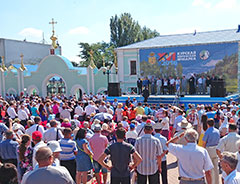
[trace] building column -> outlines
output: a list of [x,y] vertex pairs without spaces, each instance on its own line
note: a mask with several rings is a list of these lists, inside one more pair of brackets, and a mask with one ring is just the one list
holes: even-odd
[[[21,73],[21,86],[22,84],[21,92],[24,92],[24,75],[22,70]],[[24,93],[24,95],[25,95],[25,94]]]
[[18,96],[20,94],[21,90],[21,81],[20,83],[21,79],[21,72],[22,71],[18,70],[18,78],[17,76],[18,84]]
[[92,93],[95,94],[95,83],[94,85],[95,81],[94,74],[93,70],[95,69],[91,69],[91,73],[92,83],[91,81],[92,89]]
[[87,92],[89,95],[90,91],[90,72],[91,68],[89,67],[87,67]]
[[1,96],[5,97],[6,93],[5,82],[5,75],[4,74],[5,72],[4,71],[0,73],[2,73],[2,81],[3,95]]

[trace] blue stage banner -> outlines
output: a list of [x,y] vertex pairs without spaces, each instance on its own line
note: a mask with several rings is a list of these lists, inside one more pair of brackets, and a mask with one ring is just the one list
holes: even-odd
[[172,47],[160,48],[140,49],[140,69],[142,77],[148,76],[163,77],[173,76],[174,77],[181,77],[184,75],[188,78],[191,74],[200,75],[207,75],[211,76],[213,74],[225,79],[227,85],[227,81],[231,81],[231,88],[235,88],[230,90],[227,89],[228,92],[234,92],[237,88],[238,61],[238,43],[224,43],[220,44],[211,44],[188,46],[176,46]]

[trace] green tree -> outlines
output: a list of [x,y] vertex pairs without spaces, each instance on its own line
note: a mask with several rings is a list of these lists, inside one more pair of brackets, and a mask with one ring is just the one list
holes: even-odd
[[95,65],[99,68],[103,66],[103,57],[101,56],[104,56],[104,59],[106,66],[112,64],[114,60],[113,52],[114,50],[114,46],[109,43],[103,42],[94,43],[90,45],[91,44],[81,42],[79,45],[81,50],[79,56],[82,60],[80,64],[80,66],[86,67],[89,66],[91,58],[90,57],[90,52],[92,49],[93,53],[93,58]]
[[156,37],[160,35],[156,30],[153,30],[153,31],[145,26],[144,26],[141,31],[141,40],[146,40],[151,38]]
[[135,43],[144,40],[158,36],[159,36],[159,33],[155,30],[153,31],[148,28],[145,25],[142,29],[141,27],[137,21],[133,20],[133,19],[130,13],[122,13],[119,18],[117,15],[111,17],[110,22],[111,43],[117,47],[119,47]]

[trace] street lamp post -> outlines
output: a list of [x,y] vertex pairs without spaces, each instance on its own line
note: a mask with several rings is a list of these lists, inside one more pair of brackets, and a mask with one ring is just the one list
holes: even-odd
[[109,83],[110,80],[109,75],[113,75],[117,74],[117,71],[113,73],[111,71],[109,66],[107,67],[103,67],[103,74],[106,75],[107,75],[107,92],[109,95],[109,85],[110,81]]

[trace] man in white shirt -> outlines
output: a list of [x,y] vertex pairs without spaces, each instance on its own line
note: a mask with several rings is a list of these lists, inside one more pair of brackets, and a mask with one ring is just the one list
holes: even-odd
[[173,127],[172,134],[173,135],[177,132],[181,130],[181,127],[177,125],[184,120],[185,120],[187,119],[183,116],[183,112],[180,108],[178,111],[178,116],[175,118]]
[[33,154],[32,160],[33,166],[34,169],[37,164],[37,162],[35,158],[36,154],[36,152],[37,152],[39,148],[46,146],[46,145],[42,140],[42,135],[40,131],[36,131],[32,133],[32,140],[35,146],[34,145]]
[[15,110],[16,105],[12,102],[10,102],[10,106],[8,107],[7,112],[11,119],[14,119],[18,116]]
[[82,121],[84,120],[84,116],[85,112],[83,108],[83,103],[81,102],[79,102],[77,107],[76,107],[74,112],[77,116],[78,114],[78,118],[81,122]]
[[34,119],[35,124],[31,126],[31,127],[26,130],[26,134],[30,135],[31,136],[33,135],[31,134],[35,131],[40,131],[42,135],[43,135],[45,131],[43,126],[41,124],[40,126],[41,120],[42,119],[38,116],[37,115]]
[[[212,184],[211,173],[211,169],[213,169],[213,165],[209,155],[206,149],[197,145],[196,142],[198,139],[198,133],[194,129],[190,129],[185,132],[181,133],[180,135],[173,138],[166,143],[169,149],[168,149],[170,153],[177,157],[179,166],[180,184],[205,184],[205,180],[204,178],[206,175],[207,184]],[[185,138],[188,143],[184,146],[185,145],[174,144],[178,139],[184,136],[185,133]]]
[[46,147],[42,147],[37,151],[36,155],[36,159],[39,165],[39,168],[37,168],[32,171],[28,172],[24,175],[21,183],[24,184],[34,183],[35,184],[50,184],[54,183],[69,184],[73,184],[75,183],[71,177],[70,173],[68,171],[65,167],[61,166],[55,167],[57,166],[52,166],[53,160],[54,162],[53,154],[50,148]]
[[29,118],[27,113],[26,113],[24,105],[21,105],[19,110],[18,111],[18,117],[21,121],[21,123],[24,127],[25,126],[28,119]]
[[90,101],[88,105],[85,107],[85,111],[87,116],[91,115],[92,113],[96,113],[96,109],[97,109],[93,101]]
[[238,162],[238,161],[237,157],[235,153],[227,152],[223,152],[222,156],[222,160],[221,158],[220,162],[222,170],[228,175],[224,178],[224,184],[239,184],[240,182],[240,174],[236,169]]
[[52,140],[54,140],[58,141],[58,140],[63,138],[63,135],[60,129],[57,128],[57,122],[55,120],[51,120],[50,123],[51,128],[46,131],[43,135],[43,140],[44,142],[48,142]]

